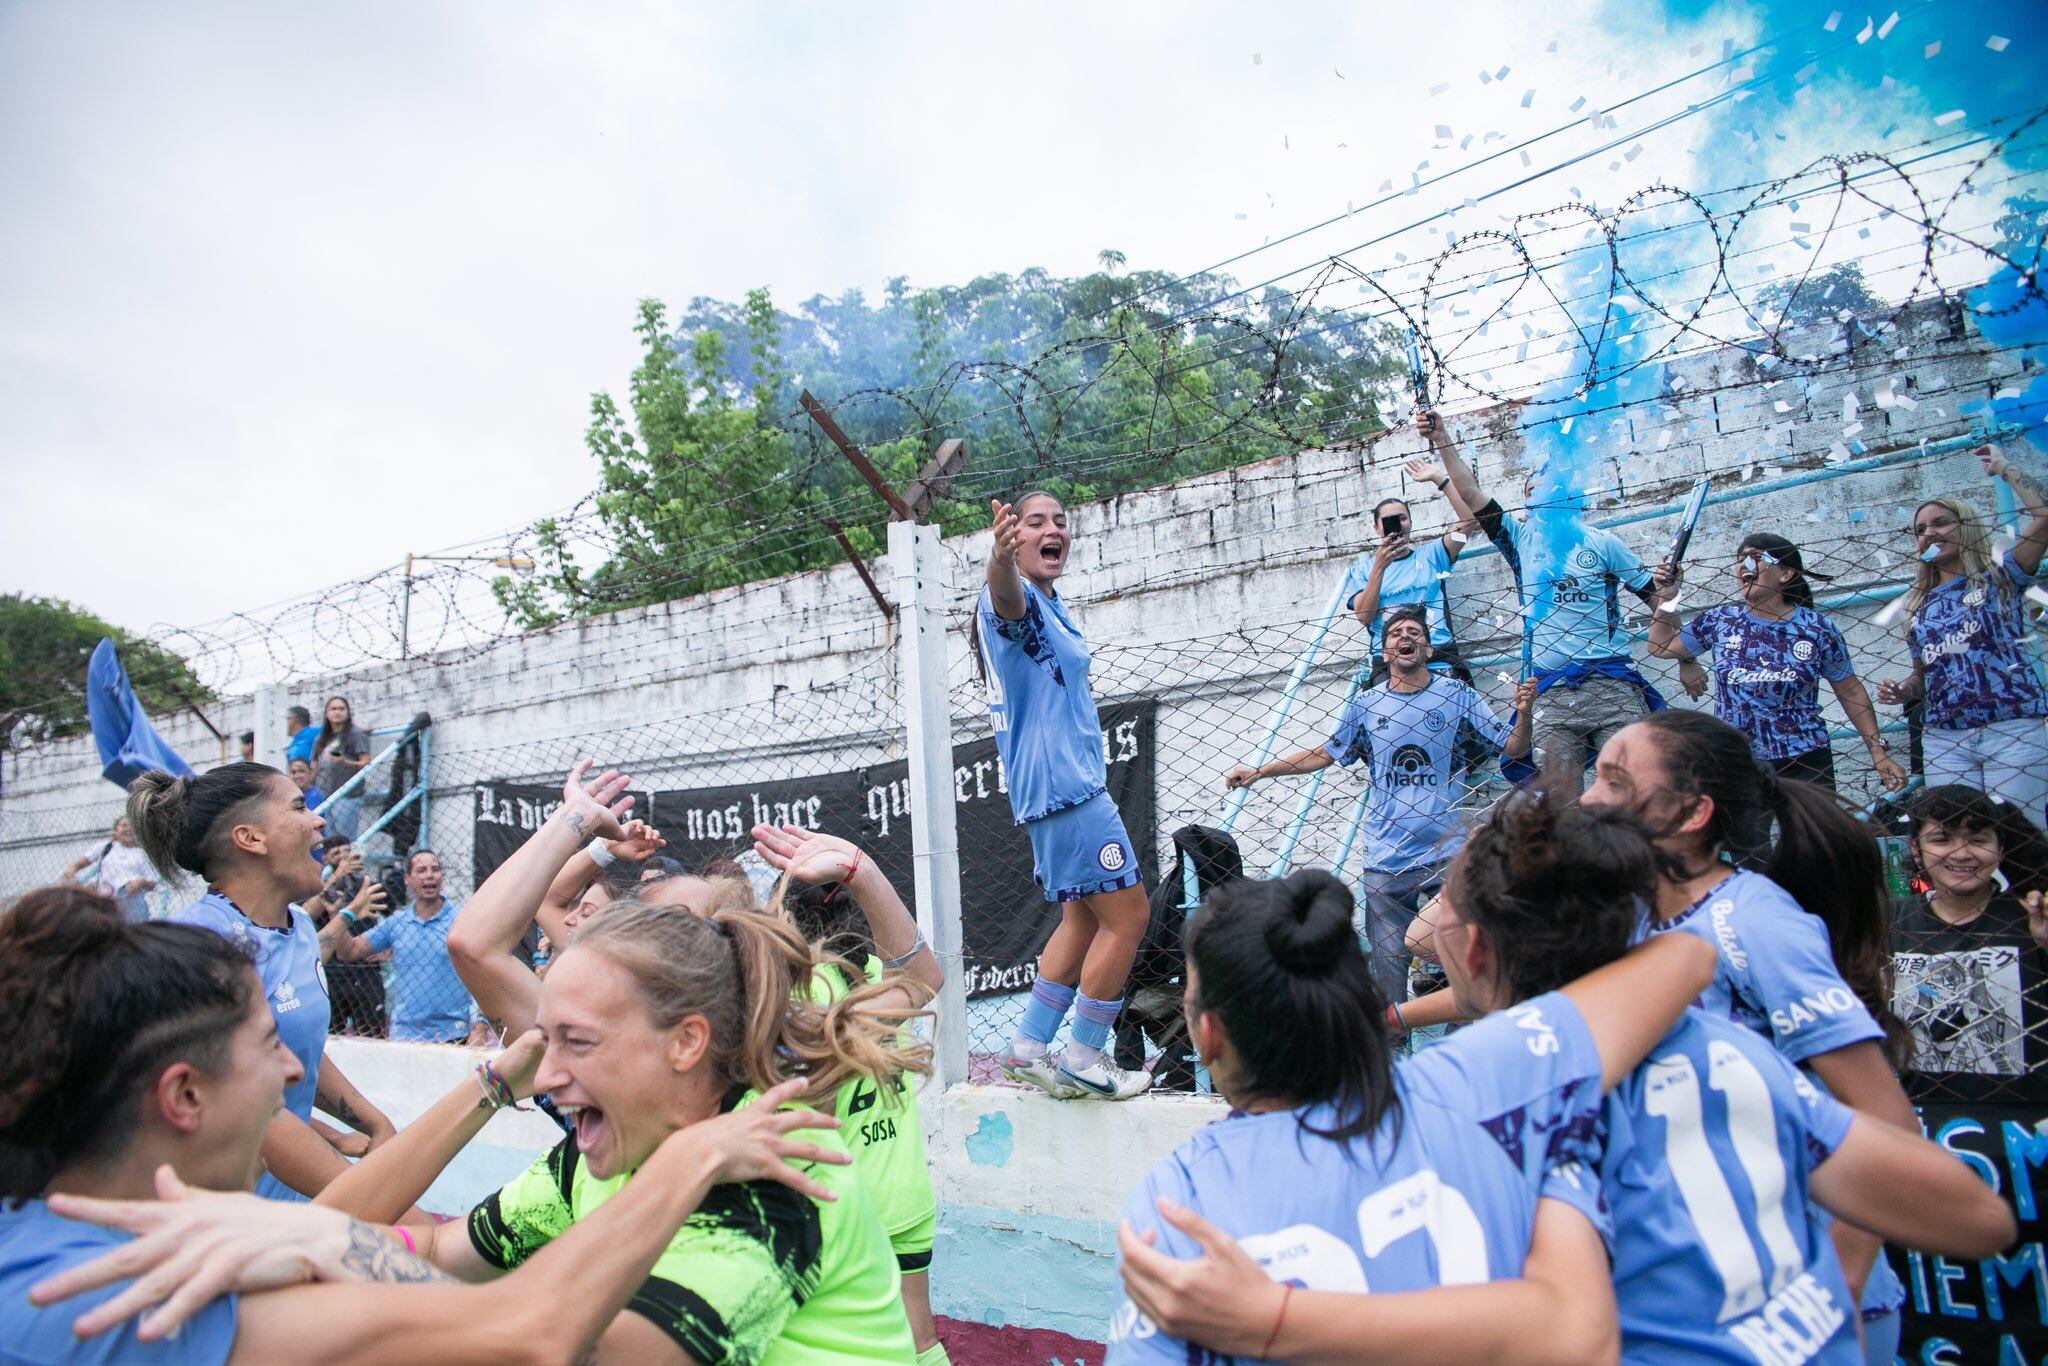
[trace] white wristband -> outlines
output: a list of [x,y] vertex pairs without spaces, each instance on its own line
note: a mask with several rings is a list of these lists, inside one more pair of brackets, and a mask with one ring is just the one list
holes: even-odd
[[608,868],[616,862],[616,855],[611,851],[603,837],[592,839],[584,851],[599,869]]

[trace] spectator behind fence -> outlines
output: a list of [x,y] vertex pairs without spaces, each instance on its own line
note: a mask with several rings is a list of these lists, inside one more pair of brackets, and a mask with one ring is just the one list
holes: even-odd
[[306,805],[310,809],[317,809],[325,801],[326,795],[314,781],[314,770],[310,761],[301,757],[288,760],[287,774],[304,795]]
[[281,1039],[297,1058],[302,1076],[285,1090],[285,1108],[272,1119],[263,1146],[265,1170],[257,1193],[280,1199],[315,1196],[347,1165],[308,1125],[314,1104],[379,1143],[395,1129],[324,1054],[330,1007],[320,961],[325,942],[340,936],[339,919],[320,932],[297,905],[318,895],[322,871],[311,855],[321,836],[321,818],[306,811],[300,793],[280,771],[260,764],[228,764],[192,779],[152,769],[130,785],[129,813],[138,838],[161,875],[175,883],[185,871],[205,878],[207,893],[169,918],[212,931],[234,942],[256,965]]
[[322,858],[326,865],[326,885],[320,897],[305,907],[323,929],[330,915],[342,921],[346,929],[323,938],[328,985],[332,1006],[330,1032],[382,1039],[387,1032],[386,989],[382,962],[374,958],[352,961],[337,955],[341,932],[355,939],[369,932],[387,908],[388,898],[381,883],[364,875],[364,859],[347,838],[336,835],[323,839]]
[[1537,469],[1525,479],[1524,498],[1531,501],[1522,520],[1510,517],[1483,489],[1452,441],[1443,438],[1436,446],[1452,487],[1508,563],[1520,596],[1525,657],[1544,701],[1534,736],[1534,747],[1546,760],[1575,772],[1590,765],[1603,743],[1622,727],[1666,703],[1630,661],[1632,634],[1623,627],[1619,588],[1623,582],[1653,611],[1664,598],[1649,569],[1613,532],[1583,524],[1586,491],[1568,487],[1555,471]]
[[286,712],[286,728],[288,741],[284,754],[288,761],[294,759],[305,760],[310,764],[314,759],[318,730],[312,726],[309,710],[302,706],[291,706]]
[[257,762],[255,748],[255,734],[252,730],[242,732],[239,738],[240,761],[247,763]]
[[1996,803],[1978,790],[1950,784],[1930,789],[1910,808],[1908,818],[1914,868],[1925,896],[1897,909],[1892,929],[1894,1009],[1911,1032],[1911,1054],[1904,1079],[1917,1100],[2040,1102],[2048,1097],[2048,995],[2042,974],[2048,966],[2048,837],[2010,803]]
[[390,954],[385,976],[389,1003],[389,1037],[397,1042],[467,1043],[476,1019],[475,1005],[449,959],[448,933],[461,907],[443,897],[444,870],[438,855],[430,850],[416,850],[407,858],[405,880],[410,901],[366,933],[337,943],[335,957],[339,963],[358,963],[377,954]]
[[147,894],[158,886],[155,869],[135,841],[133,825],[125,814],[114,822],[109,839],[96,853],[80,857],[67,870],[66,879],[82,878],[99,893],[115,901],[120,907],[125,919],[136,922],[148,919]]
[[[1815,608],[1810,579],[1827,577],[1805,570],[1799,548],[1781,536],[1761,531],[1745,536],[1736,554],[1735,571],[1741,603],[1706,608],[1680,629],[1674,594],[1655,613],[1648,628],[1651,655],[1681,661],[1680,675],[1689,696],[1698,700],[1708,689],[1698,656],[1713,654],[1715,714],[1747,735],[1756,756],[1781,776],[1836,787],[1832,743],[1818,703],[1817,680],[1827,679],[1850,722],[1864,742],[1874,769],[1888,790],[1901,789],[1907,777],[1882,739],[1868,692],[1854,671],[1842,633]],[[1659,566],[1657,581],[1675,589],[1679,575],[1673,567]]]
[[[1426,609],[1432,656],[1428,667],[1470,684],[1471,676],[1455,645],[1448,586],[1451,569],[1476,524],[1447,473],[1420,460],[1405,463],[1409,477],[1436,487],[1450,503],[1456,522],[1446,533],[1418,545],[1410,541],[1414,521],[1409,504],[1401,498],[1385,498],[1373,510],[1373,528],[1381,538],[1370,565],[1354,564],[1346,579],[1346,604],[1369,633],[1369,653],[1374,662],[1371,682],[1377,683],[1386,675],[1382,643],[1382,613],[1412,603]],[[1449,443],[1437,414],[1425,410],[1417,415],[1417,428],[1439,451]]]
[[1331,765],[1367,760],[1368,804],[1364,819],[1364,886],[1373,982],[1384,1001],[1404,999],[1408,956],[1403,939],[1419,905],[1440,887],[1444,870],[1464,840],[1456,805],[1463,740],[1515,759],[1527,754],[1536,684],[1527,680],[1517,688],[1513,723],[1502,722],[1469,684],[1429,673],[1428,623],[1423,607],[1409,604],[1389,612],[1383,635],[1388,681],[1360,692],[1348,704],[1326,744],[1253,767],[1237,766],[1225,777],[1225,790],[1247,787],[1267,777],[1317,772]]
[[356,727],[349,701],[338,696],[329,699],[324,710],[324,720],[314,741],[315,784],[332,800],[323,814],[331,831],[353,839],[359,831],[362,807],[361,788],[340,798],[335,795],[368,764],[370,747],[367,737]]
[[1987,522],[1969,505],[1947,498],[1928,500],[1915,510],[1911,531],[1919,563],[1913,585],[1903,600],[1913,664],[1910,678],[1881,682],[1878,700],[1890,706],[1924,700],[1924,771],[1929,786],[1963,784],[2019,806],[2031,821],[2040,822],[2048,805],[2048,749],[2043,720],[2048,708],[2022,603],[2048,547],[2048,505],[1995,445],[1977,449],[1985,473],[2008,484],[2030,518],[2015,546],[1994,561]]

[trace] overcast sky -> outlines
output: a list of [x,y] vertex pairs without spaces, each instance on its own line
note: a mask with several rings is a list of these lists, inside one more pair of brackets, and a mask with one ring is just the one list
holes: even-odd
[[[917,286],[1032,266],[1079,274],[1113,246],[1136,268],[1195,269],[1346,208],[1430,158],[1437,170],[1499,144],[1443,147],[1436,129],[1519,138],[1566,120],[1572,99],[1607,105],[1718,55],[1721,37],[1754,31],[1754,18],[1725,12],[1667,35],[1656,17],[1597,22],[1592,0],[1440,4],[678,3],[29,4],[0,1],[0,591],[65,596],[131,628],[210,621],[565,508],[595,481],[581,438],[591,390],[621,387],[636,357],[629,329],[637,298],[734,297],[766,284],[784,305],[905,274]],[[1597,161],[1526,192],[1523,210],[1685,176],[1697,129],[1683,126],[1619,173]],[[1438,197],[1363,214],[1278,258],[1282,266],[1358,241],[1467,191],[1459,181]],[[1474,177],[1475,192],[1512,178],[1505,165]],[[1233,268],[1247,282],[1264,276],[1257,258]],[[1825,131],[1854,136],[1857,109]]]

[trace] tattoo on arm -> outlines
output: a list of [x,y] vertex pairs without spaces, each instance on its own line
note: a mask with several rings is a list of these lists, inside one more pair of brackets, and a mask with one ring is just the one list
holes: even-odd
[[361,1130],[364,1126],[365,1122],[343,1094],[330,1096],[323,1093],[316,1096],[320,1107],[352,1127]]
[[452,1278],[415,1255],[401,1249],[371,1226],[352,1218],[349,1222],[349,1246],[340,1259],[341,1268],[355,1278],[367,1282],[400,1284],[407,1283],[449,1283]]
[[568,821],[579,839],[586,839],[586,821],[584,816],[581,812],[571,811],[568,815]]

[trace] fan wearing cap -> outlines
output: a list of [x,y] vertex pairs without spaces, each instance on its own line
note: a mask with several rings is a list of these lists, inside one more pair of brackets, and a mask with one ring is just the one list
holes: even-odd
[[[1681,682],[1695,700],[1708,690],[1700,655],[1713,655],[1715,714],[1747,735],[1758,758],[1780,775],[1835,787],[1833,751],[1818,699],[1818,680],[1826,679],[1867,749],[1876,774],[1889,790],[1901,789],[1907,777],[1880,735],[1869,693],[1855,673],[1841,631],[1813,605],[1811,580],[1829,577],[1805,570],[1799,548],[1781,536],[1759,532],[1745,536],[1736,555],[1735,572],[1741,602],[1705,608],[1681,628],[1679,615],[1669,597],[1653,618],[1648,632],[1651,655],[1681,661]],[[1667,565],[1657,570],[1659,582],[1674,588],[1678,576]]]

